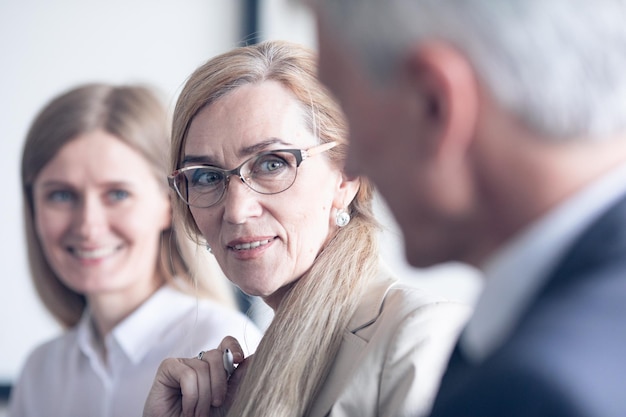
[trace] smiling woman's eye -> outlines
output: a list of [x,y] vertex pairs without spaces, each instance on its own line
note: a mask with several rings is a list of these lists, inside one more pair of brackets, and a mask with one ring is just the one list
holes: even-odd
[[124,200],[128,198],[130,194],[128,191],[120,189],[115,189],[117,190],[113,190],[109,191],[107,195],[110,201],[117,202],[115,201],[120,201]]
[[54,190],[49,192],[46,196],[46,200],[53,203],[70,203],[76,201],[76,194],[68,190]]

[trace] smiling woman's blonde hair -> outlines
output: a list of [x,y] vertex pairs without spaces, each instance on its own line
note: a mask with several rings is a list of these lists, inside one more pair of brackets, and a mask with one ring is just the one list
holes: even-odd
[[[21,168],[24,219],[30,272],[38,294],[49,311],[65,327],[71,327],[78,322],[86,306],[85,297],[66,286],[54,271],[46,258],[35,228],[35,208],[32,192],[32,187],[41,170],[52,160],[63,146],[81,135],[98,130],[106,131],[141,154],[152,168],[155,178],[163,187],[163,192],[167,192],[166,177],[169,144],[167,111],[155,91],[147,87],[138,85],[116,86],[104,84],[86,84],[74,88],[61,94],[50,101],[38,114],[29,129],[23,149]],[[212,298],[227,305],[234,306],[232,290],[219,270],[208,261],[198,260],[205,256],[200,248],[183,233],[175,233],[176,227],[162,231],[161,246],[155,269],[168,282],[175,283],[179,289]]]
[[[228,416],[281,416],[290,417],[306,415],[328,373],[342,340],[342,336],[360,300],[363,291],[378,271],[378,251],[376,241],[377,225],[372,212],[372,187],[365,179],[361,179],[360,189],[348,208],[353,220],[338,231],[321,251],[310,270],[293,285],[275,312],[274,318],[261,342],[239,391],[232,407]],[[174,113],[171,170],[179,168],[182,161],[188,128],[196,114],[204,107],[219,105],[219,99],[241,86],[270,80],[278,82],[291,91],[301,105],[309,128],[322,143],[336,141],[339,145],[324,153],[338,169],[343,170],[347,145],[347,130],[345,120],[337,104],[316,78],[316,57],[308,48],[282,41],[271,41],[252,46],[238,48],[209,60],[191,75],[180,94]],[[175,214],[180,215],[189,233],[198,240],[203,239],[187,205],[179,199],[175,204]]]

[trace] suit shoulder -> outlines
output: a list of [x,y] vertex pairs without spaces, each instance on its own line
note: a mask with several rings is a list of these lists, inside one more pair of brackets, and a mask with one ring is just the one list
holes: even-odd
[[389,309],[396,312],[393,314],[405,314],[409,315],[422,314],[427,316],[432,315],[438,316],[443,315],[458,316],[467,318],[472,313],[472,307],[468,304],[457,301],[448,300],[444,297],[439,296],[419,287],[401,283],[397,283],[390,287],[384,301],[383,310]]

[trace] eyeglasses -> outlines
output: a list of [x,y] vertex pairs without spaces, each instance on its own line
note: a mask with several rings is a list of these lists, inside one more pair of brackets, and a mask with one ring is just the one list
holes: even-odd
[[207,165],[197,165],[180,168],[168,176],[169,185],[187,205],[200,208],[208,208],[220,202],[225,194],[231,176],[236,175],[251,189],[261,194],[269,195],[280,193],[290,188],[295,181],[298,168],[303,161],[310,157],[324,152],[336,146],[338,142],[328,142],[305,150],[299,149],[284,149],[262,152],[246,160],[239,166],[231,170],[226,170]]

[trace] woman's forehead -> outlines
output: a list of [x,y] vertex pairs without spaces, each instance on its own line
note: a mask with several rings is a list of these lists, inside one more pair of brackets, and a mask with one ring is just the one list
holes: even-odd
[[206,154],[217,149],[222,149],[234,155],[250,154],[249,149],[267,148],[271,146],[292,147],[313,146],[316,142],[307,124],[302,107],[290,91],[278,83],[273,81],[243,86],[203,109],[192,120],[185,145],[184,156]]

